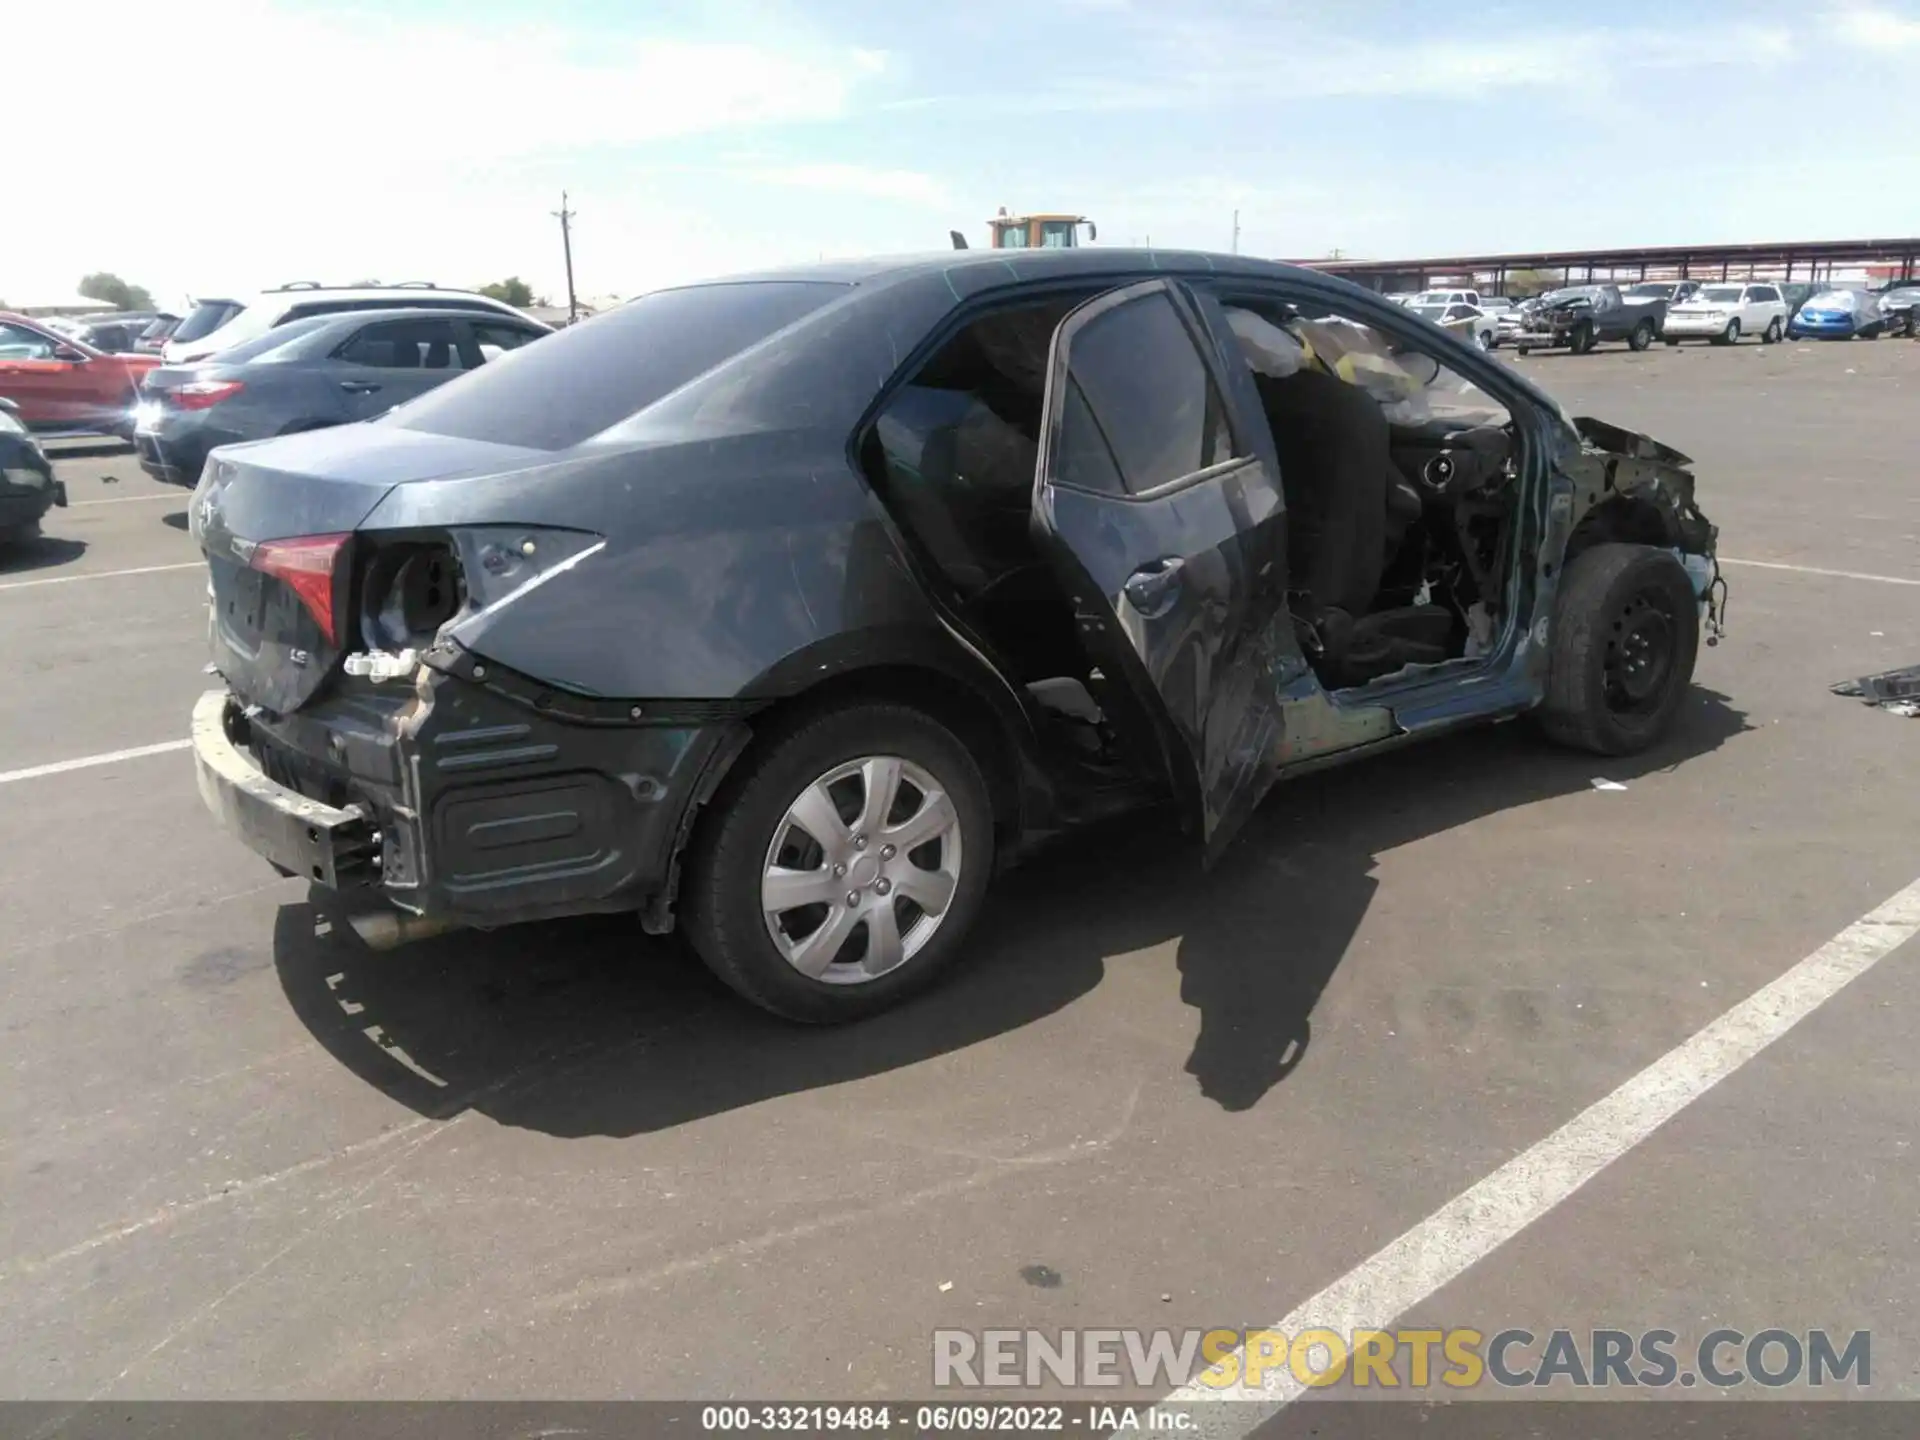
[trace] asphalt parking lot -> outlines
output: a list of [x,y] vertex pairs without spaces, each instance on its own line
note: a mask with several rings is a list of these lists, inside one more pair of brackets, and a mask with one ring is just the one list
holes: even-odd
[[[1536,355],[1517,362],[1579,412],[1645,430],[1693,456],[1732,587],[1727,641],[1704,652],[1684,723],[1655,753],[1618,765],[1563,753],[1508,725],[1283,786],[1220,868],[1205,876],[1148,821],[1089,835],[1001,883],[964,972],[921,1003],[850,1030],[796,1031],[744,1007],[676,950],[614,920],[564,924],[367,953],[205,816],[180,749],[61,769],[63,762],[180,740],[203,677],[204,588],[178,492],[147,482],[127,451],[67,451],[58,462],[72,499],[35,546],[0,556],[0,843],[6,871],[0,1002],[5,1019],[0,1396],[49,1398],[925,1396],[936,1327],[1237,1327],[1281,1318],[1920,877],[1919,725],[1828,694],[1832,681],[1920,661],[1920,344],[1889,342]],[[1450,1327],[1872,1330],[1874,1393],[1920,1397],[1920,1161],[1910,1140],[1920,1084],[1910,1064],[1920,942],[1907,943],[1500,1248],[1415,1302],[1411,1318]]]

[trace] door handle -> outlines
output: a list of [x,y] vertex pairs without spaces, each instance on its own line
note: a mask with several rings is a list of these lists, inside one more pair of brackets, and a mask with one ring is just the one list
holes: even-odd
[[340,388],[347,393],[356,394],[368,394],[376,392],[381,388],[379,384],[368,382],[347,380],[340,382]]
[[1123,593],[1142,618],[1155,619],[1167,612],[1179,598],[1185,561],[1178,557],[1164,557],[1141,567],[1124,584]]

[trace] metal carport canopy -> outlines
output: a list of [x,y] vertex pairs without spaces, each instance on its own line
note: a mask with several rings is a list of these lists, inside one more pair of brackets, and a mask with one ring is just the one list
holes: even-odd
[[1898,266],[1901,279],[1913,278],[1920,255],[1920,237],[1795,241],[1746,244],[1700,244],[1569,251],[1552,251],[1392,260],[1304,259],[1290,262],[1384,288],[1392,284],[1425,289],[1432,277],[1488,274],[1501,278],[1515,270],[1561,271],[1565,279],[1588,278],[1597,272],[1672,270],[1683,276],[1726,278],[1737,266],[1743,272],[1751,268],[1785,269],[1790,280],[1796,272],[1812,278],[1841,264]]

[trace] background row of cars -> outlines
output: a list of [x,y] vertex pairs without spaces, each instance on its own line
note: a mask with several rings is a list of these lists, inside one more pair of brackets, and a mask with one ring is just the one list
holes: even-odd
[[191,485],[210,446],[367,418],[549,331],[512,306],[483,295],[419,284],[378,287],[327,287],[303,281],[242,299],[207,298],[173,324],[159,351],[105,349],[86,338],[98,322],[63,324],[0,313],[0,395],[12,400],[24,425],[40,434],[105,433],[136,442],[143,466],[158,478]]
[[1679,280],[1642,282],[1623,288],[1610,282],[1566,286],[1523,301],[1462,289],[1440,289],[1391,296],[1424,316],[1489,350],[1510,343],[1520,351],[1563,346],[1581,354],[1606,341],[1620,342],[1642,351],[1657,339],[1674,346],[1689,338],[1725,345],[1753,336],[1769,344],[1785,338],[1873,338],[1920,333],[1920,282],[1894,282],[1879,289],[1808,282]]
[[550,332],[548,327],[512,307],[483,295],[419,284],[384,287],[332,287],[303,282],[241,299],[204,299],[186,317],[125,315],[110,319],[42,320],[0,311],[0,542],[32,534],[49,508],[65,502],[38,441],[65,435],[110,435],[134,443],[143,470],[164,482],[192,487],[213,447],[367,419]]

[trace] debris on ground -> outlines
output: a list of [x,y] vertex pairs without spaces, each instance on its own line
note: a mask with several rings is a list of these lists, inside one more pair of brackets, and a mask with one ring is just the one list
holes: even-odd
[[1593,777],[1590,782],[1592,789],[1603,791],[1625,791],[1629,788],[1626,784],[1599,777]]
[[1839,683],[1831,687],[1832,693],[1845,697],[1862,699],[1865,703],[1904,718],[1920,717],[1920,664]]

